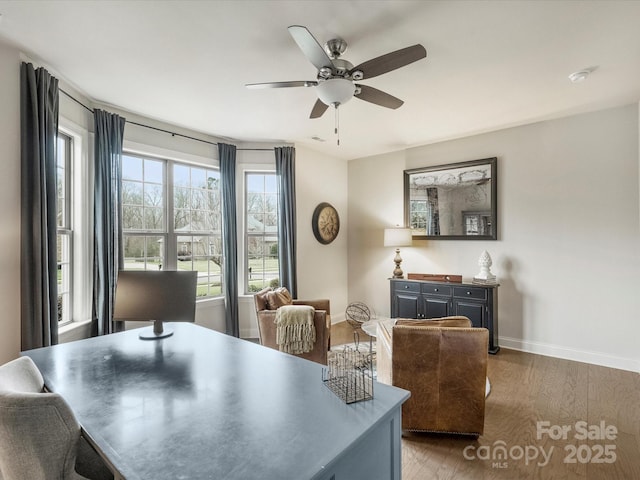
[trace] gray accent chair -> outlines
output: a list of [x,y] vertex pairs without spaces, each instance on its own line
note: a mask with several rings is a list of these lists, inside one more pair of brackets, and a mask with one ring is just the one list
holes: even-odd
[[[81,436],[80,426],[66,401],[58,394],[45,392],[43,378],[33,361],[28,357],[21,357],[0,367],[0,480],[101,480],[112,479],[113,476],[90,445]],[[76,464],[78,453],[82,456]]]

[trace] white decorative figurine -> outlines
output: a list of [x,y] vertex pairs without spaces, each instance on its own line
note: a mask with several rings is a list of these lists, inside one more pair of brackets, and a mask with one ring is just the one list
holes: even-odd
[[475,276],[473,280],[482,283],[496,283],[496,276],[491,273],[490,268],[492,264],[492,260],[488,252],[485,249],[479,257],[478,264],[480,267],[480,272]]

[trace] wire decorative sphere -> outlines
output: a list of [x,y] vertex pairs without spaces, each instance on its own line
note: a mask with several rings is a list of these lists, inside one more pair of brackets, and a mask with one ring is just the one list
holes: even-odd
[[371,313],[369,308],[366,304],[359,302],[355,302],[348,305],[345,312],[345,316],[348,323],[355,329],[361,328],[362,323],[369,321],[371,318]]

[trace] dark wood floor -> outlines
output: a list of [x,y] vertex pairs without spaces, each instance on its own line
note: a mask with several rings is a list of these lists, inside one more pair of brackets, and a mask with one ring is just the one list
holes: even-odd
[[[640,478],[640,374],[537,355],[502,349],[498,354],[489,356],[488,373],[492,386],[486,405],[484,434],[476,440],[468,437],[437,435],[406,435],[402,442],[402,480],[451,479],[544,479],[631,480]],[[347,323],[332,325],[332,345],[352,342],[352,329]],[[537,422],[547,422],[553,433],[563,426],[570,426],[565,438],[552,439],[548,434],[538,435]],[[610,430],[617,429],[614,439],[603,438],[607,432],[600,431],[602,423]],[[578,439],[585,429],[598,438]],[[493,457],[501,453],[500,446],[507,448],[505,460]]]

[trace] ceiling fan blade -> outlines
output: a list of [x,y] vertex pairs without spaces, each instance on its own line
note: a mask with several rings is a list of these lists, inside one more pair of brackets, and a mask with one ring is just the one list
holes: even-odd
[[293,25],[288,27],[289,32],[301,50],[311,63],[319,70],[324,67],[330,67],[333,71],[333,65],[331,60],[323,48],[305,26]]
[[283,82],[272,82],[264,83],[246,84],[245,86],[251,89],[274,88],[297,87],[311,87],[319,85],[317,81],[285,81]]
[[356,93],[355,97],[365,101],[391,109],[396,109],[403,105],[403,101],[393,96],[375,88],[365,85],[361,85],[357,84],[356,87],[360,88],[360,93]]
[[421,44],[417,44],[375,58],[360,64],[351,70],[350,74],[356,71],[362,71],[364,79],[369,79],[402,67],[426,57],[426,50]]
[[328,105],[327,105],[320,100],[318,99],[314,105],[314,106],[311,112],[310,117],[312,119],[321,117],[328,108]]

